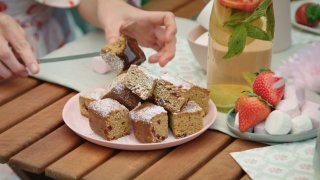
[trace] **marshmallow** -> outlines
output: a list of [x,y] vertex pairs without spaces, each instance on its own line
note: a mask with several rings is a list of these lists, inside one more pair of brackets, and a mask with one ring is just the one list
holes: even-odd
[[209,33],[207,32],[204,33],[195,40],[195,43],[203,46],[208,46],[209,37]]
[[306,115],[311,119],[313,127],[314,128],[316,129],[320,127],[320,105],[316,103],[309,101],[305,101],[307,102],[303,105],[302,110],[302,114],[305,115]]
[[254,127],[254,133],[259,134],[267,134],[267,132],[265,128],[265,121],[264,121],[260,123]]
[[275,110],[271,112],[267,118],[265,124],[265,129],[269,134],[274,135],[284,135],[289,133],[291,129],[292,125],[291,119],[289,115],[283,112],[278,110]]
[[303,108],[302,107],[306,100],[306,94],[305,87],[303,87],[295,86],[296,90],[295,89],[297,100],[298,100],[299,108]]
[[291,133],[293,134],[297,134],[303,132],[308,131],[312,129],[312,123],[309,117],[305,115],[301,115],[292,119],[292,128]]
[[294,85],[286,85],[285,89],[284,98],[285,99],[294,99],[299,104],[299,108],[304,104],[305,100],[305,89],[303,88],[298,87]]
[[286,113],[292,118],[293,118],[300,115],[301,114],[300,111],[298,101],[296,98],[291,98],[293,99],[287,99],[281,100],[277,106],[276,105],[276,110],[279,110]]
[[300,110],[301,104],[305,103],[304,102],[304,98],[299,97],[302,96],[304,96],[304,93],[301,94],[300,91],[297,90],[295,86],[291,85],[287,85],[285,88],[284,99],[283,101],[282,99],[276,107],[276,109],[286,113],[292,118],[299,116],[301,114]]
[[112,69],[106,61],[101,58],[103,57],[97,56],[93,58],[91,64],[92,67],[94,71],[100,74],[104,74],[112,70]]
[[292,85],[286,85],[285,88],[284,95],[284,99],[297,99],[295,87]]
[[[237,129],[239,129],[239,113],[237,113],[235,119],[234,127]],[[253,133],[253,128],[251,128],[247,130],[247,132],[252,133]]]

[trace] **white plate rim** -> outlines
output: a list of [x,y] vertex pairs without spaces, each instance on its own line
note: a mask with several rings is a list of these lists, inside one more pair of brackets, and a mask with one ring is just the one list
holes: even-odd
[[318,130],[319,129],[314,129],[304,132],[297,134],[277,135],[273,135],[259,134],[247,132],[241,132],[236,128],[232,125],[232,121],[234,124],[235,118],[234,119],[235,113],[229,112],[227,116],[227,124],[230,130],[241,139],[263,143],[285,143],[302,141],[314,138],[317,136]]
[[151,150],[162,149],[177,146],[190,141],[196,138],[202,134],[216,121],[217,117],[217,109],[214,103],[210,100],[209,103],[209,107],[210,107],[208,115],[205,118],[210,115],[213,116],[209,119],[212,120],[204,126],[201,130],[196,133],[183,138],[176,139],[173,141],[168,142],[150,143],[129,144],[125,143],[117,143],[117,140],[110,141],[98,139],[96,139],[85,134],[84,134],[72,125],[69,112],[67,110],[76,104],[77,104],[77,108],[79,108],[79,104],[78,104],[80,92],[69,99],[66,103],[63,109],[62,114],[63,120],[65,123],[70,129],[81,137],[95,144],[97,144],[106,147],[123,150]]

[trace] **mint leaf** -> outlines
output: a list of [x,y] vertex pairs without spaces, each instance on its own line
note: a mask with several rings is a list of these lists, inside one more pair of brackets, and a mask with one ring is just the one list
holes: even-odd
[[235,14],[236,13],[241,12],[241,10],[232,8],[231,11],[231,15]]
[[267,29],[266,27],[267,32],[271,38],[272,39],[274,38],[275,24],[275,20],[273,8],[273,4],[272,4],[268,7],[266,16],[267,22]]
[[237,27],[235,26],[237,26],[242,23],[238,20],[229,20],[231,21],[227,21],[224,25],[226,27],[232,28],[233,29]]
[[242,21],[243,21],[248,17],[251,15],[247,12],[239,11],[231,15],[231,18],[230,16],[229,21],[227,21],[224,25],[224,26],[232,28],[234,28],[238,25],[242,23]]
[[[256,39],[267,40],[273,40],[275,22],[274,21],[274,16],[273,11],[272,0],[263,0],[252,14],[243,11],[233,10],[231,15],[230,20],[225,23],[224,26],[233,29],[233,32],[229,39],[228,46],[228,51],[223,58],[227,59],[240,54],[244,50],[246,42],[246,37],[248,36]],[[256,20],[264,16],[267,16],[267,32],[266,32],[259,28],[250,24]]]
[[271,38],[268,33],[264,31],[257,27],[250,24],[246,24],[245,27],[246,27],[247,35],[248,36],[252,38],[257,39],[269,41],[271,40]]
[[228,51],[224,57],[225,59],[230,58],[239,54],[244,50],[246,42],[247,33],[245,25],[241,24],[242,25],[239,25],[235,28],[233,33],[232,34],[229,39],[228,46]]
[[271,2],[271,0],[263,0],[265,1],[261,2],[254,12],[253,11],[252,15],[247,18],[244,22],[249,23],[254,21],[267,14],[266,13],[266,12]]
[[249,17],[250,15],[250,13],[242,11],[235,13],[231,15],[230,20],[243,20]]

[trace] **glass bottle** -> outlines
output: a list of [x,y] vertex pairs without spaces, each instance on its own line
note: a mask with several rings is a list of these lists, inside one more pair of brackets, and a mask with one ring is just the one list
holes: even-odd
[[272,55],[272,40],[274,32],[274,20],[272,0],[251,0],[247,1],[239,0],[215,0],[210,20],[209,37],[209,43],[207,67],[208,88],[211,92],[210,96],[217,106],[219,111],[226,112],[234,106],[236,100],[243,91],[251,91],[251,74],[258,71],[263,68],[270,68]]

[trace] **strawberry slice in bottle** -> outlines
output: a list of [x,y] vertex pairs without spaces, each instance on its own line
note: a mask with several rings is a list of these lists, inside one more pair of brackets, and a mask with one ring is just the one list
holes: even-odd
[[234,9],[238,9],[243,11],[252,12],[256,9],[256,7],[263,1],[261,0],[218,0],[221,5]]

